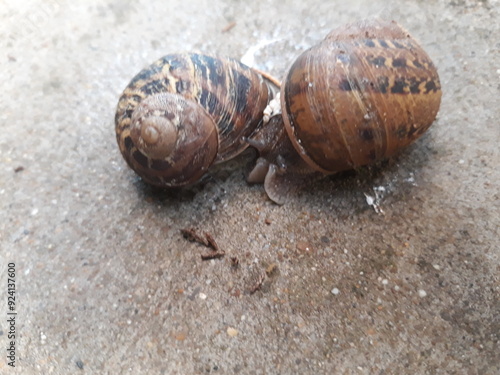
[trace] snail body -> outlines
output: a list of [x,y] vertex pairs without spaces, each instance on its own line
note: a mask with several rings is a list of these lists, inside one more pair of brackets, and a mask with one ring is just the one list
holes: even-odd
[[[427,130],[436,118],[441,98],[441,87],[436,69],[428,55],[412,37],[397,23],[378,20],[360,22],[334,30],[320,43],[301,54],[290,67],[281,86],[281,112],[270,126],[282,132],[280,138],[275,135],[276,130],[263,129],[251,142],[261,153],[256,167],[249,177],[250,182],[264,181],[266,191],[271,199],[278,203],[284,203],[291,184],[303,183],[315,176],[326,175],[370,164],[394,155],[413,142]],[[300,156],[301,160],[290,156],[294,152]]]
[[173,187],[191,184],[199,180],[212,164],[227,160],[242,152],[248,145],[243,139],[252,135],[261,124],[262,112],[268,103],[271,93],[267,84],[259,74],[235,60],[219,58],[196,54],[171,54],[158,60],[137,74],[125,89],[119,100],[115,117],[115,127],[117,140],[121,153],[130,167],[149,184],[165,187]]

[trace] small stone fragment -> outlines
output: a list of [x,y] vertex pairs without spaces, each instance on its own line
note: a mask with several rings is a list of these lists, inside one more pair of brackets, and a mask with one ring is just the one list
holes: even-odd
[[277,265],[274,263],[270,264],[266,269],[266,274],[269,276],[273,274],[276,270],[277,269]]
[[227,333],[230,337],[234,337],[238,335],[238,330],[235,329],[231,327],[228,327],[227,329]]
[[297,249],[300,251],[306,252],[310,252],[312,250],[309,244],[310,243],[308,243],[304,241],[299,241],[297,244]]
[[76,360],[75,365],[76,363],[76,365],[79,369],[83,369],[84,368],[84,364],[83,361],[79,360]]
[[187,337],[187,336],[186,332],[180,332],[176,334],[175,335],[175,339],[178,341],[184,341]]

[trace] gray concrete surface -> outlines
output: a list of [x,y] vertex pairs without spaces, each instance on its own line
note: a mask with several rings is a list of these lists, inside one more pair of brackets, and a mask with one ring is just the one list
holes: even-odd
[[[500,205],[499,100],[500,63],[499,2],[491,0],[409,1],[278,1],[197,0],[193,1],[33,1],[0,3],[0,80],[3,94],[0,104],[0,143],[1,345],[0,374],[301,374],[500,374]],[[261,186],[248,186],[244,179],[246,159],[215,171],[211,179],[194,188],[176,192],[158,192],[144,185],[124,163],[115,142],[113,118],[118,96],[131,78],[143,67],[169,52],[196,51],[252,60],[255,66],[280,76],[296,55],[324,37],[331,28],[372,15],[398,20],[418,38],[438,66],[444,94],[439,118],[427,134],[397,158],[383,164],[319,181],[282,208],[268,201]],[[7,262],[16,262],[17,306],[16,369],[7,366]],[[192,226],[211,233],[227,253],[224,259],[201,262],[202,246],[184,241],[178,230]],[[364,198],[377,187],[386,188],[380,204],[384,214],[377,214]],[[256,293],[249,293],[269,268],[274,268]],[[230,257],[238,257],[239,269],[232,269]],[[233,21],[236,25],[227,32],[221,31]]]

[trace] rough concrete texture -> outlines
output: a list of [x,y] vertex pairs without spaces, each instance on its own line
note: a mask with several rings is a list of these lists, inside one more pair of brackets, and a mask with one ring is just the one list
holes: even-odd
[[[500,3],[492,0],[400,1],[387,5],[386,1],[183,1],[34,1],[2,2],[0,9],[0,71],[3,96],[0,102],[0,138],[1,348],[0,373],[37,374],[234,374],[500,374],[500,167],[499,147]],[[124,163],[115,142],[113,118],[119,93],[139,70],[168,52],[193,51],[237,57],[279,77],[300,52],[322,39],[331,28],[372,15],[398,20],[420,41],[439,69],[444,97],[437,121],[425,136],[396,158],[376,166],[323,179],[282,207],[268,201],[261,186],[249,186],[244,179],[246,159],[230,163],[193,188],[174,192],[157,191],[144,184]],[[16,369],[7,366],[7,262],[16,262],[17,306]],[[202,261],[200,256],[206,249],[181,237],[179,229],[189,227],[211,233],[227,255],[222,259]],[[379,188],[381,213],[377,213],[365,198]],[[231,267],[231,256],[239,259],[239,268]]]

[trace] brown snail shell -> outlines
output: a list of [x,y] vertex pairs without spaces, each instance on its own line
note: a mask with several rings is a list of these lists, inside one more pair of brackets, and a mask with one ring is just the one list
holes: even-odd
[[[253,145],[257,147],[265,161],[259,160],[261,170],[269,167],[270,176],[265,177],[266,192],[276,203],[285,203],[290,180],[305,181],[318,174],[329,174],[370,164],[394,155],[421,136],[435,120],[440,105],[441,89],[439,78],[435,67],[427,54],[409,33],[396,23],[376,19],[360,22],[333,30],[322,42],[301,54],[290,67],[281,86],[281,102],[282,118],[289,140],[295,150],[310,168],[310,176],[305,172],[303,163],[288,163],[273,150],[281,148],[290,153],[290,147],[276,144],[268,130],[261,131]],[[260,172],[256,178],[249,177],[252,182],[258,181],[264,173]]]
[[147,182],[154,185],[168,187],[188,185],[197,181],[211,165],[231,158],[242,152],[248,145],[243,139],[252,135],[261,123],[262,113],[270,97],[270,89],[260,75],[236,60],[219,58],[196,54],[171,54],[160,59],[136,75],[125,89],[119,100],[115,118],[115,126],[118,145],[123,156],[131,168]]

